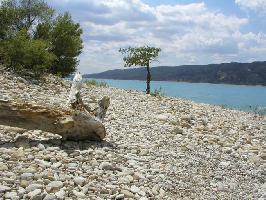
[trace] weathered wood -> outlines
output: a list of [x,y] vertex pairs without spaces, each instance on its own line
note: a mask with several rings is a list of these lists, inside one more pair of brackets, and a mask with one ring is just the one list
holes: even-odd
[[110,104],[110,98],[106,96],[105,96],[99,101],[98,102],[99,107],[93,110],[87,105],[83,102],[81,95],[82,81],[82,77],[80,73],[76,73],[75,77],[74,77],[70,92],[68,103],[72,104],[71,105],[71,108],[75,110],[87,111],[87,112],[92,114],[96,116],[100,121],[103,121],[106,114],[108,108]]
[[110,104],[110,98],[106,96],[104,96],[103,99],[98,102],[99,107],[97,109],[96,115],[98,118],[98,120],[99,118],[102,122],[104,118],[105,118],[107,110]]
[[101,141],[106,135],[105,127],[97,118],[87,113],[78,110],[74,111],[68,111],[58,110],[42,106],[23,103],[17,103],[6,101],[0,101],[0,124],[10,126],[33,130],[36,129],[61,135],[63,139],[80,140],[94,140]]
[[28,103],[16,101],[8,101],[0,100],[0,124],[33,130],[36,129],[61,135],[63,139],[80,140],[95,140],[99,141],[103,140],[106,135],[106,131],[102,122],[105,116],[110,103],[109,97],[105,97],[99,101],[99,107],[92,111],[89,106],[84,104],[81,97],[82,77],[78,72],[74,78],[70,92],[68,103],[70,103],[72,109],[71,110],[60,108],[54,108],[43,105],[35,105]]

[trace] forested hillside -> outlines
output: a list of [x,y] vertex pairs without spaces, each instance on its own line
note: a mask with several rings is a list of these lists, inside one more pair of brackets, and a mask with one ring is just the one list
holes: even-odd
[[[173,67],[165,66],[155,67],[151,69],[152,80],[163,81],[203,82],[212,83],[240,84],[249,85],[266,85],[266,61],[264,62],[242,63],[224,63],[220,64],[198,65],[189,65],[177,66]],[[96,74],[88,74],[83,77],[90,78],[117,79],[126,80],[146,80],[146,68],[135,68],[133,69],[123,69],[111,70],[104,72]]]

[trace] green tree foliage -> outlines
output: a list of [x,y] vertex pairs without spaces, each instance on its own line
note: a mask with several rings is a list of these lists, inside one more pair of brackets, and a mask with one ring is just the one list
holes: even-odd
[[38,73],[37,72],[39,68],[41,74],[44,71],[55,74],[59,74],[62,76],[66,76],[74,72],[78,63],[77,57],[81,53],[82,47],[82,42],[81,38],[82,30],[79,25],[72,20],[70,14],[66,13],[55,18],[54,17],[54,10],[48,6],[46,2],[42,0],[2,0],[0,6],[0,63],[4,63],[8,66],[18,70],[24,69]]
[[160,48],[151,47],[147,46],[142,46],[144,47],[131,47],[118,50],[124,55],[123,59],[125,64],[124,65],[125,67],[138,66],[145,66],[147,70],[147,84],[146,93],[149,94],[150,94],[150,84],[151,78],[150,67],[150,63],[155,60],[158,56],[161,50]]
[[51,38],[51,32],[53,28],[53,23],[49,22],[45,22],[47,23],[41,23],[36,26],[36,29],[33,36],[34,39],[41,39],[46,40],[50,42]]
[[25,28],[29,31],[36,25],[40,23],[47,22],[51,21],[53,17],[54,13],[54,10],[48,6],[48,4],[42,0],[17,0],[19,8],[19,11],[20,23],[18,28]]
[[15,31],[15,29],[16,17],[17,13],[15,5],[13,1],[3,1],[1,2],[0,11],[0,41],[10,38]]
[[1,2],[0,13],[1,20],[0,27],[1,28],[0,35],[1,39],[9,38],[15,35],[19,30],[26,29],[29,34],[34,32],[37,24],[51,21],[54,14],[54,10],[48,6],[48,4],[42,0],[4,0]]
[[49,48],[49,44],[46,41],[38,39],[39,40],[32,40],[28,39],[28,36],[26,30],[22,30],[13,38],[4,44],[5,49],[4,58],[5,63],[11,68],[17,71],[22,72],[31,71],[35,76],[39,76],[43,73],[49,71],[50,67],[56,58],[55,55],[47,51],[47,48]]
[[78,63],[78,59],[77,58],[80,54],[83,47],[81,38],[82,30],[79,24],[73,22],[69,13],[65,13],[65,14],[58,17],[55,22],[53,28],[51,32],[51,41],[52,47],[51,52],[56,55],[57,59],[51,68],[51,72],[55,74],[59,71],[63,77],[64,77],[76,71],[76,67]]

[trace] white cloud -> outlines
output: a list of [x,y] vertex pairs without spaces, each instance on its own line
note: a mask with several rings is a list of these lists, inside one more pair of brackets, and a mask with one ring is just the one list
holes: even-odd
[[252,10],[259,13],[264,13],[265,15],[266,11],[266,0],[235,0],[235,3],[241,7],[245,9]]
[[61,10],[69,10],[72,14],[74,18],[80,22],[84,31],[84,51],[80,58],[80,70],[84,73],[92,73],[122,67],[123,65],[121,56],[118,52],[118,48],[130,46],[150,45],[162,48],[162,53],[159,59],[160,63],[155,63],[154,65],[204,64],[209,63],[232,61],[240,61],[244,62],[253,59],[263,59],[266,54],[266,36],[262,33],[257,34],[253,33],[242,33],[241,28],[249,23],[248,19],[234,16],[228,16],[220,12],[210,10],[204,3],[195,3],[184,5],[167,5],[151,6],[142,2],[141,0],[78,0],[74,1],[66,0],[56,0],[51,3]]

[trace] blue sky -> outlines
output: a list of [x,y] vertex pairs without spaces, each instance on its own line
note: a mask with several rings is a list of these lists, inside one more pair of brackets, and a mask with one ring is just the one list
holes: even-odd
[[147,45],[159,47],[163,50],[159,58],[159,63],[153,63],[153,66],[163,65],[202,64],[228,62],[246,62],[266,60],[266,0],[74,0],[54,0],[48,2],[59,11],[69,11],[72,15],[75,21],[79,22],[83,29],[84,50],[80,57],[80,62],[78,70],[84,73],[94,73],[112,69],[123,68],[122,56],[118,53],[118,49],[122,47]]

